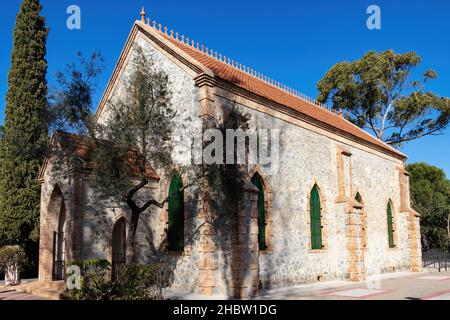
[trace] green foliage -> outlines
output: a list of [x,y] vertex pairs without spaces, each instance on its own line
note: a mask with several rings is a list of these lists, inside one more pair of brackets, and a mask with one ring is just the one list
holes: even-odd
[[[92,95],[95,91],[95,81],[103,69],[103,59],[100,53],[95,53],[87,60],[80,54],[78,63],[69,64],[66,73],[58,73],[59,90],[53,95],[52,106],[52,131],[62,130],[78,134],[89,148],[91,161],[96,164],[92,169],[92,180],[98,191],[106,198],[114,198],[125,202],[132,186],[131,176],[146,180],[150,178],[148,168],[165,168],[171,165],[170,137],[175,113],[171,105],[171,94],[168,88],[168,77],[163,71],[156,71],[152,61],[146,57],[141,47],[136,46],[129,66],[130,68],[123,80],[123,95],[114,97],[106,103],[110,116],[102,123],[95,122],[92,104]],[[65,163],[75,153],[70,149],[62,157]],[[85,163],[75,161],[70,163],[75,167]]]
[[[153,170],[167,175],[175,169],[172,159],[172,133],[175,128],[179,128],[179,121],[175,122],[177,114],[171,103],[172,95],[168,75],[157,68],[141,47],[135,45],[132,57],[115,95],[107,102],[105,112],[101,123],[96,122],[91,107],[91,97],[94,86],[92,80],[96,78],[102,68],[98,66],[102,60],[94,55],[90,60],[70,65],[69,72],[60,75],[59,83],[62,89],[54,95],[53,122],[60,128],[79,135],[87,147],[89,159],[80,159],[70,145],[64,146],[65,153],[57,150],[58,158],[62,164],[61,169],[68,164],[72,171],[89,163],[91,171],[91,183],[103,199],[112,200],[113,205],[127,205],[130,215],[126,243],[126,259],[128,263],[134,262],[134,253],[135,237],[140,215],[153,205],[162,209],[171,196],[158,200],[151,197],[146,199],[139,193],[140,199],[136,195],[151,181]],[[216,165],[176,167],[181,176],[189,171],[188,183],[182,187],[183,190],[194,185],[202,190],[209,189],[214,216],[211,222],[220,229],[223,220],[232,217],[229,212],[237,212],[243,192],[243,186],[247,183],[242,165]],[[219,129],[225,137],[226,129],[248,129],[249,118],[234,108],[217,119],[212,117],[204,127]],[[59,175],[64,174],[64,170],[55,170],[54,174]]]
[[107,269],[111,267],[111,266],[108,260],[100,259],[85,259],[87,260],[78,261],[74,261],[68,264],[68,265],[72,265],[77,266],[82,270],[87,270],[91,268]]
[[74,265],[79,267],[81,272],[81,289],[69,290],[65,298],[71,300],[110,300],[113,293],[113,286],[110,282],[109,277],[111,265],[107,260],[97,260],[91,259],[89,260],[77,261],[70,264],[67,266]]
[[156,70],[153,61],[146,56],[141,47],[136,46],[133,57],[130,62],[131,71],[124,81],[125,92],[123,96],[111,99],[106,106],[110,109],[111,115],[104,125],[96,124],[97,133],[105,140],[95,142],[96,147],[93,156],[93,161],[98,164],[95,168],[92,177],[92,181],[105,196],[113,196],[118,199],[127,199],[128,194],[132,187],[130,176],[136,176],[142,180],[150,179],[148,168],[151,167],[169,172],[172,168],[171,153],[171,134],[174,127],[174,118],[176,113],[172,107],[171,100],[172,95],[169,89],[169,79],[165,72]]
[[444,171],[436,167],[423,163],[417,163],[406,166],[411,175],[410,180],[412,199],[415,210],[421,214],[421,223],[422,241],[424,248],[440,248],[444,249],[448,248],[449,242],[447,227],[448,219],[450,212],[450,182],[446,177]]
[[436,79],[437,75],[434,70],[427,70],[423,75],[423,81],[410,81],[411,72],[420,65],[421,59],[415,52],[398,54],[390,50],[383,52],[369,52],[359,60],[351,62],[342,62],[333,66],[317,84],[319,91],[318,100],[325,103],[330,102],[335,109],[347,111],[346,116],[350,121],[362,128],[370,130],[380,139],[390,144],[397,145],[428,135],[440,134],[448,125],[450,118],[450,99],[439,96],[431,92],[424,92],[425,84],[430,80]]
[[[39,169],[44,155],[47,138],[46,100],[47,90],[46,73],[47,69],[46,54],[46,42],[48,30],[45,26],[45,20],[40,14],[41,6],[38,0],[24,0],[17,15],[14,33],[14,44],[12,55],[11,67],[8,78],[8,91],[6,99],[6,113],[4,130],[0,148],[0,242],[20,245],[36,250],[39,233],[39,220],[40,186],[38,180]],[[33,264],[36,269],[37,260]],[[36,257],[35,253],[28,253]]]
[[110,279],[111,267],[109,262],[105,260],[83,260],[85,261],[74,262],[70,265],[75,265],[79,267],[81,271],[81,289],[69,290],[64,299],[73,300],[161,300],[165,299],[163,292],[164,288],[168,287],[171,279],[169,269],[165,264],[159,263],[154,263],[146,265],[136,264],[129,264],[119,267],[117,278],[113,283]]
[[49,100],[51,107],[49,111],[49,120],[51,133],[58,131],[65,131],[80,134],[88,134],[94,124],[94,108],[92,98],[97,89],[97,80],[104,68],[104,59],[101,52],[94,52],[88,58],[84,57],[82,53],[77,53],[77,61],[67,65],[64,72],[60,71],[56,73],[56,77],[58,85],[58,89],[51,94]]
[[[149,183],[152,173],[152,168],[170,172],[173,165],[171,159],[171,134],[176,113],[172,108],[168,76],[155,68],[153,61],[146,56],[141,47],[135,46],[128,70],[123,79],[123,95],[117,95],[107,102],[108,115],[102,123],[96,122],[92,107],[92,95],[95,86],[93,81],[102,70],[102,59],[97,55],[93,55],[90,60],[80,59],[80,63],[69,65],[68,72],[59,74],[58,81],[61,89],[54,95],[52,118],[53,130],[63,129],[79,135],[88,149],[91,166],[91,181],[99,195],[106,199],[114,199],[117,205],[124,204],[129,207],[131,214],[127,244],[127,261],[132,262],[134,258],[134,239],[140,214],[152,205],[164,206],[153,199],[147,199],[144,205],[137,205],[134,195]],[[70,144],[63,152],[55,151],[63,165],[57,166],[64,169],[64,165],[70,165],[70,172],[86,165],[84,160],[80,161]],[[136,187],[131,178],[137,178],[140,182]],[[54,170],[58,175],[62,170]]]
[[[77,152],[78,145],[71,139],[66,137],[70,135],[62,135],[61,132],[66,132],[74,135],[81,144],[85,144],[89,148],[94,148],[93,138],[96,137],[94,108],[92,98],[97,89],[97,81],[104,68],[104,60],[103,55],[99,52],[94,52],[88,58],[84,57],[81,53],[77,53],[77,58],[76,62],[68,64],[63,72],[57,72],[56,77],[58,83],[57,87],[49,96],[49,108],[48,113],[50,133],[56,136],[58,141],[50,145],[47,150],[47,156],[52,158],[54,167],[53,174],[59,177],[69,178],[73,173],[85,168],[86,162],[91,160],[89,154],[87,158],[80,158]],[[103,161],[110,160],[105,158]]]
[[24,249],[17,245],[12,246],[5,246],[0,248],[0,269],[3,272],[8,268],[14,267],[20,272],[27,260],[26,255]]
[[118,278],[116,282],[115,281],[117,299],[124,300],[165,300],[163,289],[169,286],[170,280],[171,281],[169,268],[165,264],[159,263],[154,263],[149,265],[133,264],[125,265],[119,269]]

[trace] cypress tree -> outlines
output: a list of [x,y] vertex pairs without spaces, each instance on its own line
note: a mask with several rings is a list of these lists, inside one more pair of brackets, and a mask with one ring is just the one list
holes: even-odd
[[47,106],[47,89],[46,74],[47,70],[46,53],[46,43],[48,31],[45,25],[45,20],[40,14],[42,7],[39,0],[23,0],[17,16],[13,35],[14,41],[11,65],[8,77],[8,89],[6,101],[6,111],[4,131],[0,146],[0,241],[4,243],[17,244],[24,246],[31,261],[36,263],[38,251],[40,192],[40,186],[38,180],[38,175],[43,158],[48,134],[45,118]]

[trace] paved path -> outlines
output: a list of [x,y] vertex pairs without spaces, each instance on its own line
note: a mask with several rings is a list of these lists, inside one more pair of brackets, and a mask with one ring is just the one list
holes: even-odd
[[[431,272],[415,273],[407,272],[387,274],[369,278],[366,282],[353,283],[346,281],[334,281],[303,285],[266,291],[259,299],[296,300],[450,300],[450,271],[445,272]],[[0,288],[0,301],[5,300],[46,300],[43,298],[25,293],[17,292],[10,288]],[[201,299],[223,299],[226,297],[207,297],[191,294],[184,294],[180,292],[175,295],[180,299]]]
[[409,272],[388,274],[370,278],[367,282],[352,283],[340,281],[309,285],[266,291],[260,299],[278,299],[301,300],[450,300],[450,271],[439,273],[438,272],[410,273]]
[[43,298],[33,295],[25,293],[17,292],[14,290],[10,288],[0,288],[0,304],[2,302],[1,301],[12,300],[45,300],[47,299]]

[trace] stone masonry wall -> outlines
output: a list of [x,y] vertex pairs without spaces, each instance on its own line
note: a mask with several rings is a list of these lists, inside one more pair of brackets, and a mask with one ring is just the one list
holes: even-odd
[[[191,237],[192,232],[188,232],[195,228],[198,209],[197,194],[194,188],[188,188],[185,192],[185,252],[168,252],[166,248],[167,222],[167,206],[162,209],[154,208],[150,211],[144,212],[138,225],[136,249],[139,260],[144,263],[155,259],[164,261],[173,267],[174,281],[174,287],[193,291],[197,290],[198,278],[198,265],[200,261],[198,241]],[[154,64],[155,70],[162,70],[168,75],[172,96],[172,106],[177,112],[176,121],[178,125],[176,129],[181,130],[186,137],[193,137],[196,126],[195,120],[199,120],[199,91],[190,75],[174,62],[164,53],[156,49],[152,44],[142,37],[138,37],[136,44],[142,47],[146,55],[151,58]],[[162,200],[168,195],[169,177],[163,172],[158,172],[161,178],[160,182],[151,186],[146,192],[151,194],[155,199]],[[128,64],[113,95],[114,98],[120,97],[125,90],[124,81],[131,71]],[[109,244],[105,242],[95,245],[94,239],[90,240],[91,231],[86,230],[85,236],[86,242],[90,243],[89,247],[98,248],[95,254],[101,254],[102,249]],[[86,216],[92,217],[92,221],[86,223],[93,227],[99,222],[94,218],[95,210]],[[108,109],[99,118],[100,123],[108,117]],[[110,219],[114,220],[114,215],[110,212]],[[86,251],[93,249],[86,249],[85,256],[91,255]],[[91,201],[96,201],[94,196]]]
[[[346,245],[346,213],[348,209],[348,202],[340,203],[337,198],[339,194],[337,164],[337,151],[343,148],[351,152],[351,178],[346,180],[352,184],[348,189],[354,193],[345,195],[354,199],[357,191],[361,194],[364,206],[367,246],[364,256],[367,276],[395,270],[403,270],[411,268],[408,247],[407,214],[398,212],[400,204],[400,190],[397,169],[399,163],[359,149],[350,144],[344,144],[314,132],[241,105],[240,109],[250,115],[252,126],[266,129],[277,128],[281,130],[280,147],[280,171],[275,175],[265,177],[272,190],[273,243],[271,253],[260,252],[260,278],[264,287],[278,287],[322,280],[343,279],[348,278],[348,251]],[[323,234],[326,247],[322,250],[310,250],[310,232],[308,222],[309,193],[315,182],[320,187],[323,220],[327,223]],[[389,198],[393,203],[396,249],[388,249],[387,216],[386,209]],[[216,98],[218,107],[231,107],[235,102],[227,98]]]
[[[185,191],[185,251],[176,253],[166,251],[165,245],[167,228],[167,207],[162,209],[153,208],[141,216],[138,229],[136,248],[140,263],[159,259],[168,262],[172,269],[174,277],[174,287],[198,293],[233,295],[233,283],[243,280],[239,292],[244,294],[257,293],[260,283],[264,288],[280,287],[324,280],[345,279],[349,277],[348,229],[346,225],[350,202],[359,191],[363,204],[366,248],[364,252],[365,275],[370,275],[397,270],[405,270],[411,267],[409,239],[417,239],[418,220],[408,213],[400,210],[401,203],[400,184],[398,170],[399,162],[357,148],[353,143],[344,143],[260,111],[266,108],[260,105],[255,108],[253,103],[237,103],[238,108],[251,116],[251,128],[280,129],[280,170],[274,175],[261,175],[270,190],[270,227],[267,232],[270,242],[269,250],[254,253],[256,235],[255,224],[255,201],[254,196],[244,204],[248,225],[240,225],[237,235],[229,233],[220,246],[209,242],[208,231],[202,231],[200,241],[192,235],[201,220],[202,204],[200,191],[194,186]],[[100,199],[90,184],[88,176],[82,176],[75,186],[71,184],[66,188],[68,208],[72,212],[67,217],[78,216],[75,231],[67,241],[76,240],[72,247],[75,255],[85,259],[111,259],[111,239],[114,223],[122,217],[128,218],[126,207]],[[173,94],[172,102],[177,111],[178,128],[188,137],[193,137],[205,98],[191,76],[166,54],[158,50],[141,36],[137,42],[153,60],[157,69],[162,69],[168,74]],[[322,210],[324,250],[311,250],[309,215],[309,195],[314,184],[319,186]],[[150,196],[160,200],[167,196],[169,180],[165,172],[157,172],[162,179],[158,182],[153,182],[139,195],[143,201]],[[225,98],[211,89],[207,93],[208,107],[217,113],[224,108],[231,108],[236,102],[231,92]],[[387,219],[386,209],[389,199],[393,204],[393,210],[396,246],[393,250],[388,248]],[[252,239],[249,243],[253,246],[245,257],[235,259],[239,246],[235,240],[246,235]],[[48,273],[49,243],[44,241],[41,246],[42,274],[40,278],[48,280]],[[343,148],[351,155],[344,165],[346,176],[338,180],[338,154]],[[54,182],[46,178],[43,185],[42,202],[44,208],[48,208]],[[130,69],[126,67],[113,95],[119,97],[124,91],[123,81]],[[47,226],[47,209],[44,209],[41,219],[41,239],[46,239]],[[235,260],[250,266],[247,272],[232,265]],[[98,121],[105,121],[108,116],[108,110],[104,110]],[[257,167],[248,171],[258,171]]]

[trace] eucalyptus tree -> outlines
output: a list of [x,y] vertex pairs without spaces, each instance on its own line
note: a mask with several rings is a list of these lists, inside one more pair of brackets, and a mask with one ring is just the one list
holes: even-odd
[[412,75],[421,63],[421,58],[414,52],[399,54],[391,50],[383,52],[369,52],[360,59],[352,62],[342,62],[335,65],[327,72],[317,85],[319,91],[318,100],[324,103],[330,103],[334,109],[343,111],[347,119],[362,128],[373,132],[377,138],[391,145],[399,145],[425,136],[441,134],[449,124],[450,116],[450,99],[424,89],[429,81],[437,78],[437,73],[433,70],[424,71],[422,81],[412,79]]

